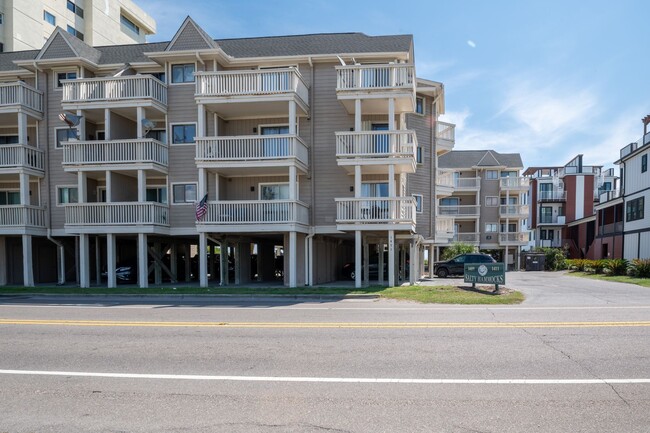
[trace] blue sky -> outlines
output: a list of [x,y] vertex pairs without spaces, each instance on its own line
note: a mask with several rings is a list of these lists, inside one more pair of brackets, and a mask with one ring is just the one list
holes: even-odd
[[610,165],[617,157],[620,148],[642,136],[641,118],[650,113],[650,34],[650,2],[645,0],[591,1],[574,0],[513,1],[351,1],[293,1],[135,0],[139,5],[157,20],[158,32],[149,41],[170,40],[186,15],[191,15],[213,38],[230,38],[332,32],[363,32],[370,35],[395,34],[414,34],[417,76],[446,83],[446,119],[457,124],[456,149],[493,149],[500,152],[521,152],[525,165],[562,165],[579,153],[585,154],[585,163]]

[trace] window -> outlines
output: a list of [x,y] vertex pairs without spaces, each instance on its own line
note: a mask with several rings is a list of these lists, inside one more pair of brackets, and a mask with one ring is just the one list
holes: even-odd
[[485,180],[486,179],[490,180],[494,180],[498,179],[498,176],[499,174],[497,170],[486,170]]
[[195,64],[178,64],[172,66],[172,83],[190,83],[195,81],[194,76],[195,68]]
[[83,33],[77,30],[73,27],[69,25],[67,25],[67,32],[75,36],[79,39],[83,41],[84,40],[84,36]]
[[501,197],[500,200],[500,204],[503,205],[516,205],[517,203],[517,198],[516,196],[514,197]]
[[0,191],[0,205],[16,205],[20,204],[20,192],[18,191]]
[[58,88],[62,88],[62,84],[61,81],[63,80],[76,79],[77,77],[77,73],[75,72],[60,72],[56,74],[56,87]]
[[422,98],[416,98],[416,113],[421,114],[425,114],[424,101],[424,99]]
[[197,201],[197,186],[194,182],[189,184],[177,184],[173,185],[173,203],[193,203]]
[[552,207],[542,206],[540,209],[540,223],[552,223],[553,221],[553,211]]
[[449,197],[445,198],[441,198],[439,202],[441,206],[458,206],[460,203],[460,198],[458,197]]
[[641,158],[641,172],[643,173],[647,171],[647,154],[643,154]]
[[486,199],[486,206],[494,207],[499,206],[499,197],[493,196],[487,196]]
[[78,203],[78,187],[58,187],[57,199],[59,205],[63,204],[74,203]]
[[84,13],[83,9],[70,0],[67,0],[67,9],[75,13],[81,18],[84,18]]
[[644,197],[642,197],[629,201],[626,205],[626,221],[633,221],[645,218],[644,217]]
[[50,13],[46,11],[44,11],[43,19],[50,24],[54,26],[56,26],[56,17]]
[[420,146],[419,145],[416,149],[416,160],[417,164],[423,164],[423,148]]
[[146,202],[154,202],[166,204],[167,202],[167,187],[152,187],[146,189]]
[[0,145],[17,144],[19,143],[19,137],[16,135],[2,135],[4,136],[0,136]]
[[361,197],[388,197],[388,183],[362,183]]
[[418,213],[422,213],[422,208],[423,196],[420,194],[412,194],[416,201],[416,212]]
[[498,232],[498,224],[494,223],[486,223],[485,226],[485,231],[489,233],[494,233]]
[[166,130],[162,129],[158,130],[154,129],[154,130],[149,131],[146,136],[146,138],[149,138],[154,139],[162,143],[166,144],[167,142],[167,134]]
[[507,227],[507,232],[509,233],[513,233],[517,232],[517,224],[515,223],[510,223],[506,225],[505,223],[501,223],[500,225],[500,229],[502,233],[505,233]]
[[178,124],[176,125],[172,125],[172,137],[173,135],[172,144],[183,144],[194,143],[194,138],[196,135],[196,124]]
[[71,139],[77,139],[77,130],[68,128],[58,128],[55,130],[56,135],[56,139],[55,148],[59,148],[59,149],[63,147],[62,142],[67,141]]
[[129,19],[123,15],[120,15],[120,20],[122,25],[126,27],[130,30],[136,34],[140,35],[140,30],[138,26]]
[[517,177],[518,173],[515,171],[503,171],[499,174],[502,178],[509,177]]
[[155,72],[151,73],[151,75],[159,80],[164,83],[166,83],[166,73],[164,72]]
[[265,138],[262,142],[262,151],[264,157],[276,157],[289,156],[290,148],[290,142],[288,138],[283,136],[289,134],[289,125],[277,125],[275,126],[260,126],[259,129],[260,135],[269,136],[273,136],[282,135],[282,137],[274,137]]
[[289,183],[280,183],[276,184],[259,184],[259,196],[260,200],[285,200],[289,199]]

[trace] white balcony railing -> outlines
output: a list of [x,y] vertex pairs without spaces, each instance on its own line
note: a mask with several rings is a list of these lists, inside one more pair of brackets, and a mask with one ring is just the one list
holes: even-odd
[[337,66],[337,91],[347,91],[362,90],[366,91],[377,90],[404,89],[415,91],[415,71],[413,65],[405,64],[386,64],[384,65],[353,65]]
[[471,232],[467,233],[454,233],[454,235],[451,242],[471,243],[471,244],[480,242],[480,233],[476,233]]
[[207,212],[203,220],[197,223],[198,225],[211,224],[228,225],[239,224],[249,224],[253,225],[266,224],[309,224],[309,208],[305,203],[295,200],[258,200],[256,201],[227,201],[209,202]]
[[529,179],[526,177],[504,177],[500,179],[500,189],[527,189],[529,186]]
[[438,214],[442,216],[467,217],[476,217],[480,216],[480,205],[439,205],[438,208]]
[[40,91],[20,81],[19,82],[5,83],[0,83],[0,107],[16,105],[21,105],[38,112],[43,112],[43,92]]
[[10,145],[0,145],[0,168],[13,168],[24,167],[42,171],[44,170],[44,151],[33,147],[17,144]]
[[566,166],[559,169],[558,173],[559,177],[562,177],[569,174],[590,174],[599,175],[601,172],[601,168],[596,166],[584,166],[580,167],[576,166]]
[[453,142],[455,141],[455,124],[445,122],[437,121],[436,124],[436,138],[439,139],[448,141]]
[[375,198],[373,197],[366,197],[362,198],[337,198],[337,223],[404,223],[415,224],[416,214],[416,203],[414,197]]
[[65,205],[65,225],[82,225],[87,226],[92,225],[96,226],[117,225],[150,225],[169,226],[169,206],[165,204],[150,202],[111,202],[109,203],[94,203],[72,204]]
[[499,243],[504,244],[516,244],[527,243],[529,240],[529,233],[525,232],[510,232],[508,233],[499,233]]
[[565,224],[566,220],[566,216],[550,215],[552,216],[544,215],[540,216],[540,217],[538,225],[547,224],[557,224],[561,225]]
[[138,163],[145,163],[158,164],[166,167],[168,164],[168,146],[154,139],[145,138],[143,139],[128,139],[104,141],[72,141],[62,142],[63,148],[63,165],[102,165]]
[[436,180],[436,185],[443,187],[454,188],[455,184],[453,172],[444,171],[442,170],[438,170]]
[[602,203],[621,197],[621,192],[620,188],[615,190],[605,191],[596,191],[598,195],[599,202]]
[[509,216],[514,217],[527,217],[529,214],[529,205],[501,205],[499,209],[499,215],[507,217]]
[[566,191],[561,191],[555,190],[557,191],[539,191],[537,199],[539,201],[562,201],[566,200]]
[[454,232],[454,219],[447,217],[437,217],[435,220],[435,229],[438,234],[450,234]]
[[41,207],[26,205],[0,205],[0,226],[5,227],[5,226],[14,227],[21,226],[43,228],[45,227],[45,209]]
[[462,178],[458,177],[460,178],[455,178],[454,183],[454,189],[461,191],[462,190],[476,190],[480,188],[480,178],[478,177],[466,178]]
[[151,75],[132,75],[134,76],[88,78],[68,80],[62,80],[63,90],[62,103],[84,103],[104,101],[122,101],[146,99],[152,100],[167,106],[167,85]]
[[295,159],[308,166],[308,148],[302,139],[296,135],[282,135],[260,136],[261,135],[217,137],[196,138],[196,160],[203,162],[226,162],[241,161],[264,160]]
[[338,158],[384,158],[388,157],[397,158],[407,158],[415,162],[417,145],[417,139],[415,131],[405,131],[371,131],[349,132],[336,132],[336,150]]
[[306,105],[309,101],[308,88],[297,68],[291,68],[256,70],[244,70],[209,72],[195,72],[196,82],[196,97],[222,97],[287,94],[295,93]]

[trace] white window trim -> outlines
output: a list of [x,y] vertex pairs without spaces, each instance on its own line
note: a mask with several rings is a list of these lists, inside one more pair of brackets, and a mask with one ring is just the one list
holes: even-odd
[[[290,183],[291,182],[288,181],[284,182],[262,182],[258,183],[258,200],[261,201],[267,202],[268,201],[278,201],[276,200],[266,200],[262,199],[261,195],[262,187],[266,185],[286,185],[290,187]],[[299,182],[296,182],[296,200],[298,200],[299,196]],[[279,199],[282,200],[290,200],[289,198],[287,199]]]
[[[185,206],[190,205],[195,205],[196,201],[194,202],[175,202],[175,198],[174,187],[176,185],[192,185],[192,184],[196,186],[197,194],[197,202],[199,198],[198,182],[186,181],[188,182],[174,182],[170,184],[171,190],[168,189],[168,204],[175,205]],[[171,195],[171,203],[169,199]]]
[[[485,175],[484,179],[486,180],[493,181],[498,181],[500,178],[500,174],[499,170],[485,170]],[[489,178],[487,174],[489,172],[496,172],[496,177],[494,178]]]
[[102,201],[100,201],[101,197],[101,191],[106,191],[108,187],[104,186],[97,186],[96,190],[97,198],[97,202],[100,203],[105,203]]
[[[419,165],[423,165],[424,163],[424,147],[418,145],[416,148],[416,164]],[[421,156],[421,160],[419,161],[417,160],[418,155],[418,151],[419,151]]]
[[[500,197],[498,196],[486,196],[485,199],[485,206],[488,207],[499,207],[500,205]],[[496,205],[489,205],[488,202],[488,198],[491,198],[496,199]]]
[[174,143],[173,131],[173,127],[179,125],[194,125],[196,133],[198,133],[198,126],[197,122],[176,122],[174,123],[170,123],[169,126],[168,141],[168,145],[173,146],[194,146],[196,143],[196,141],[189,143]]
[[[425,104],[426,99],[423,97],[417,97],[416,95],[416,101],[414,113],[415,114],[422,117],[426,115],[426,102]],[[417,110],[417,100],[420,99],[422,100],[422,113],[418,113]]]
[[420,209],[418,212],[417,207],[417,199],[416,202],[416,214],[422,214],[424,205],[423,196],[422,194],[412,194],[413,197],[420,197]]
[[179,65],[183,65],[194,64],[195,69],[195,73],[199,72],[197,62],[175,62],[173,63],[169,63],[168,72],[166,72],[166,77],[168,77],[167,81],[167,85],[175,86],[190,85],[195,85],[196,81],[196,74],[194,81],[186,82],[174,83],[172,75],[173,66]]
[[[257,129],[257,133],[258,135],[262,135],[261,130],[262,132],[262,128],[267,127],[284,127],[282,126],[290,127],[289,123],[280,123],[276,124],[258,124]],[[296,122],[296,135],[298,135],[298,122]]]
[[71,69],[69,68],[66,68],[62,69],[54,69],[52,70],[53,74],[53,89],[56,91],[62,91],[63,86],[59,87],[58,86],[58,74],[61,73],[71,73],[73,72],[77,74],[77,79],[82,78],[80,74],[80,72],[78,68]]
[[59,190],[62,188],[76,188],[78,191],[78,185],[56,185],[56,206],[59,207],[64,207],[69,204],[76,204],[79,202],[75,203],[60,203],[59,200]]
[[[497,222],[486,222],[484,227],[485,229],[485,233],[499,233],[500,227],[499,223]],[[495,225],[497,230],[495,231],[488,231],[487,228],[488,225]]]
[[[57,136],[58,130],[69,130],[70,128],[68,127],[55,127],[54,130],[54,145],[55,145],[54,149],[62,151],[63,150],[63,146],[59,147],[57,145]],[[74,130],[76,130],[76,128],[72,128]],[[77,132],[78,134],[78,129]]]

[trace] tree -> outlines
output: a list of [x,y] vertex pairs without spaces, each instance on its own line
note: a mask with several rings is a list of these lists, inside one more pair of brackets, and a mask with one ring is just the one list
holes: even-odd
[[458,255],[463,254],[471,253],[475,252],[475,248],[473,245],[459,242],[453,243],[443,251],[441,259],[444,260],[448,260]]

